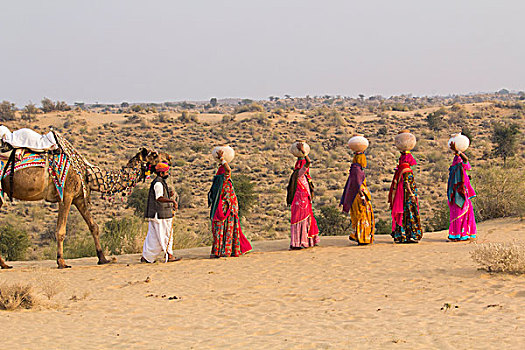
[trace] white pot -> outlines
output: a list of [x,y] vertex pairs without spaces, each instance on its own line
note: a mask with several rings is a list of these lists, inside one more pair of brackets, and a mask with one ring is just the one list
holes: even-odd
[[223,146],[219,146],[215,147],[212,151],[212,155],[214,159],[218,162],[220,162],[220,160],[217,154],[217,151],[222,150],[223,150],[223,157],[225,161],[229,163],[234,159],[235,153],[233,149],[230,146],[227,145]]
[[448,143],[449,149],[450,147],[451,142],[454,142],[457,150],[461,152],[463,152],[468,149],[468,148],[470,144],[470,140],[466,136],[461,134],[462,133],[456,133],[458,134],[453,134],[451,138],[449,139]]
[[351,150],[355,152],[363,152],[367,149],[369,145],[369,141],[361,134],[357,134],[351,138],[348,142],[348,145]]
[[397,148],[401,151],[405,151],[404,152],[412,150],[416,145],[416,141],[417,141],[415,136],[407,130],[401,130],[395,137],[395,144]]
[[[303,157],[307,156],[310,152],[310,146],[304,141],[295,141],[290,147],[290,149],[289,149],[292,154],[297,157]],[[297,148],[297,144],[300,142],[303,144],[304,154]]]

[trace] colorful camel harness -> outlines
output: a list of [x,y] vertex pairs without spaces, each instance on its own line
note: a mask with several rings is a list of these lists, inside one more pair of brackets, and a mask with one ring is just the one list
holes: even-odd
[[[71,164],[68,160],[68,156],[59,149],[51,151],[36,152],[23,148],[13,148],[9,151],[4,153],[0,153],[0,180],[9,177],[10,186],[8,195],[11,202],[13,195],[14,173],[20,170],[31,167],[41,167],[47,169],[53,181],[61,200],[63,199],[63,193],[65,181]],[[0,201],[4,201],[4,192],[2,186],[2,182],[0,181]],[[6,148],[4,144],[4,149]]]

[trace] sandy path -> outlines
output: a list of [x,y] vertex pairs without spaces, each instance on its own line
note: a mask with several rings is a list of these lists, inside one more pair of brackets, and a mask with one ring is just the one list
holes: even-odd
[[[137,255],[120,256],[118,265],[96,266],[94,258],[71,260],[72,270],[56,270],[52,261],[14,263],[15,269],[0,272],[0,281],[32,283],[36,275],[60,280],[62,292],[53,299],[57,308],[14,312],[0,312],[3,329],[0,346],[7,349],[32,348],[88,349],[93,348],[201,349],[206,348],[249,349],[311,349],[334,348],[450,349],[523,348],[525,344],[525,276],[493,275],[478,270],[468,255],[473,245],[466,243],[446,243],[446,232],[426,234],[419,245],[393,245],[389,236],[378,236],[376,244],[369,247],[358,247],[350,244],[345,237],[323,237],[319,248],[302,251],[287,252],[288,241],[254,242],[255,251],[245,257],[214,260],[206,259],[210,248],[200,248],[176,252],[187,259],[173,264],[140,265]],[[525,224],[513,218],[480,224],[479,242],[524,240]],[[447,311],[440,310],[446,302],[453,307]],[[183,299],[169,300],[173,295]]]

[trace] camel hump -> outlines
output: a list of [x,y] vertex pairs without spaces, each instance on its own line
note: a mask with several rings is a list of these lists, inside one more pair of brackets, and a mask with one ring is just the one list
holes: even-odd
[[0,128],[0,137],[3,142],[15,148],[26,148],[36,152],[42,152],[54,150],[58,148],[56,139],[55,138],[53,132],[42,135],[31,129],[25,128],[12,132],[6,127],[2,125]]

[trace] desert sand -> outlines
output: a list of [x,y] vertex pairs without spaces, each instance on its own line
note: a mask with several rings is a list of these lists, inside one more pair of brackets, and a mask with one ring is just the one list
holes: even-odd
[[[476,246],[471,243],[451,243],[446,241],[447,231],[427,233],[419,244],[394,245],[390,236],[376,236],[376,244],[367,247],[356,246],[345,237],[322,237],[321,246],[304,251],[287,251],[288,240],[254,242],[254,252],[240,258],[208,259],[209,247],[176,251],[185,260],[175,263],[139,264],[139,255],[118,256],[118,263],[97,267],[95,258],[68,260],[73,269],[57,270],[54,261],[14,262],[14,269],[0,271],[0,282],[38,284],[41,278],[52,281],[60,293],[36,309],[0,313],[3,331],[0,337],[0,347],[6,349],[78,349],[105,348],[182,349],[347,349],[517,349],[525,347],[525,276],[490,274],[477,268],[469,253]],[[525,223],[517,219],[501,219],[479,224],[478,243],[524,241]]]

